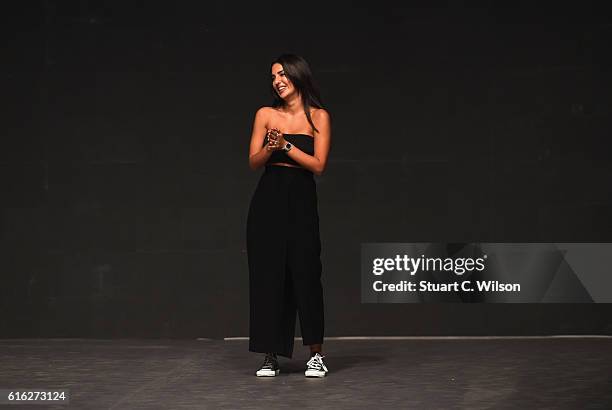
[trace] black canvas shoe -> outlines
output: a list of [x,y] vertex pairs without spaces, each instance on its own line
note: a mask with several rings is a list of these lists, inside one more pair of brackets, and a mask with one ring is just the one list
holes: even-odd
[[314,353],[316,354],[310,358],[310,359],[307,363],[307,368],[305,372],[305,377],[325,377],[328,370],[323,361],[324,356],[322,356],[318,353]]
[[264,362],[261,368],[256,372],[256,376],[261,377],[272,377],[277,376],[280,372],[280,370],[277,358],[275,354],[267,353],[265,357]]

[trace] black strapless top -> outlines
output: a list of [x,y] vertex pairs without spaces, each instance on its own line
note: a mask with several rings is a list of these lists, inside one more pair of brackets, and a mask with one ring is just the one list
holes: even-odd
[[[304,134],[282,134],[285,140],[306,153],[310,155],[314,155],[314,137]],[[291,158],[282,150],[277,150],[272,153],[266,164],[281,162],[299,166],[302,166]],[[265,140],[264,143],[265,146]]]

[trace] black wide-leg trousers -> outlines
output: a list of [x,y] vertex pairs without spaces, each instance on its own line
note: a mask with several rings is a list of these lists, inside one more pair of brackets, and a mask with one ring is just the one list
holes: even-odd
[[249,274],[250,316],[249,331],[249,350],[263,353],[272,352],[288,358],[292,357],[295,331],[296,311],[299,315],[301,331],[304,345],[323,343],[324,329],[324,310],[321,280],[322,265],[320,260],[321,246],[319,230],[318,202],[315,182],[312,172],[301,168],[267,165],[258,183],[250,203],[247,219],[247,247]]

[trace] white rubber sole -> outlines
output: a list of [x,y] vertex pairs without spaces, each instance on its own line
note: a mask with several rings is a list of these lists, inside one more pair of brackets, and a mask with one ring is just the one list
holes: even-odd
[[325,377],[327,373],[328,372],[323,371],[311,370],[306,370],[305,372],[305,376],[308,377],[320,377],[318,378]]
[[273,371],[271,370],[259,370],[256,372],[256,376],[261,377],[273,377],[277,376],[280,372],[280,370],[278,369]]

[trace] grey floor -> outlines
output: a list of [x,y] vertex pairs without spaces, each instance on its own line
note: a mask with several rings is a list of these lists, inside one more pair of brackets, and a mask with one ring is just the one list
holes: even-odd
[[275,378],[256,378],[253,373],[261,362],[261,355],[248,352],[248,341],[107,340],[0,339],[0,389],[70,389],[71,402],[65,406],[33,405],[0,405],[0,409],[54,408],[103,409],[195,409],[331,408],[335,409],[410,408],[442,409],[455,408],[541,408],[557,409],[612,408],[612,339],[578,339],[412,340],[364,341],[329,340],[323,345],[330,373],[325,379],[304,378],[303,372],[308,353],[297,339],[294,359],[281,359],[281,375]]

